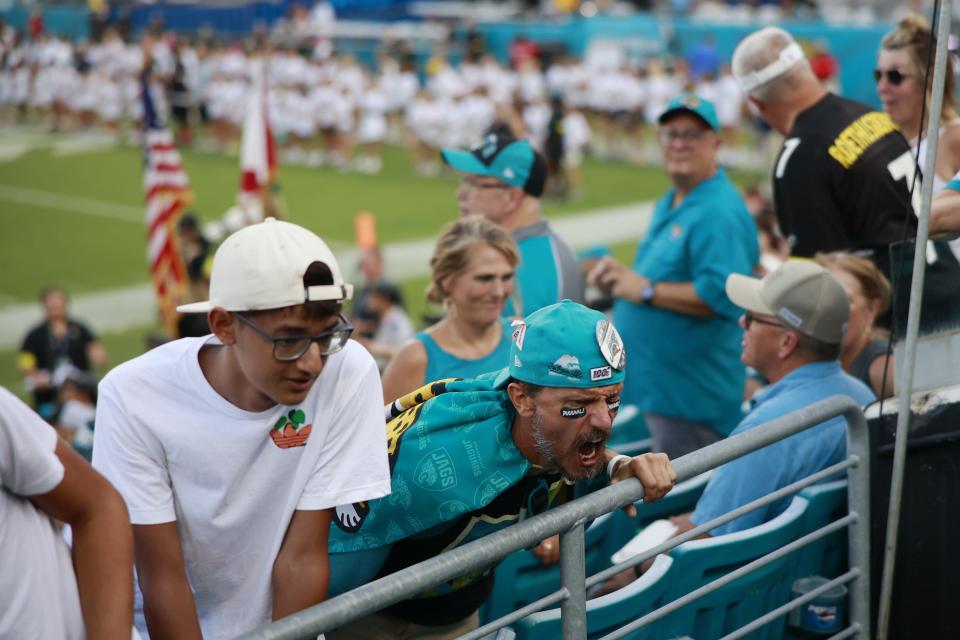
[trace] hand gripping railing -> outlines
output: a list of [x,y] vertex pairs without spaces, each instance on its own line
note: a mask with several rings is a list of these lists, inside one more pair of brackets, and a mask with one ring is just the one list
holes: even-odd
[[[685,605],[689,601],[787,553],[848,525],[851,570],[830,584],[850,583],[851,626],[834,637],[850,637],[858,633],[870,639],[869,504],[869,438],[866,422],[859,406],[849,397],[834,396],[693,452],[672,462],[680,482],[842,414],[847,423],[848,459],[692,530],[682,536],[585,580],[583,523],[643,497],[643,487],[635,478],[606,488],[392,574],[246,634],[245,639],[269,640],[315,638],[318,633],[336,628],[461,575],[490,566],[514,551],[530,547],[559,532],[561,536],[561,590],[465,636],[473,639],[561,600],[563,639],[578,640],[586,638],[586,585],[595,583],[702,532],[847,468],[849,515],[729,574],[607,636],[611,640]],[[729,636],[736,638],[816,596],[808,594],[768,614]]]

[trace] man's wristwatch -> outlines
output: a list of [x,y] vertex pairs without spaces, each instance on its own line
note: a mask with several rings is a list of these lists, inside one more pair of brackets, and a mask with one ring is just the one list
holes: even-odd
[[652,281],[648,281],[641,291],[640,300],[640,304],[652,304],[653,299],[655,291],[655,285]]

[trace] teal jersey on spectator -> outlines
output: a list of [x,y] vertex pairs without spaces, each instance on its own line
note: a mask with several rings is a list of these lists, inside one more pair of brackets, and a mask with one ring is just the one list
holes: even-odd
[[545,219],[535,223],[515,230],[512,235],[519,248],[521,259],[516,271],[515,297],[519,298],[519,305],[514,305],[514,300],[508,300],[503,314],[508,317],[523,317],[541,308],[565,299],[583,303],[584,295],[584,284],[578,261],[570,248],[549,226]]
[[427,354],[427,363],[424,380],[418,383],[424,384],[432,381],[449,378],[471,378],[506,367],[509,363],[511,332],[509,321],[501,318],[501,339],[495,350],[483,357],[476,359],[462,359],[447,352],[425,331],[418,332],[415,337],[423,344]]
[[759,257],[756,227],[736,189],[721,169],[715,175],[696,186],[676,208],[671,206],[675,197],[672,190],[656,204],[649,231],[638,249],[633,270],[654,282],[691,282],[699,298],[715,312],[711,317],[694,317],[647,304],[618,300],[614,307],[614,323],[622,335],[627,354],[627,364],[623,403],[636,405],[642,411],[701,422],[723,435],[728,435],[740,420],[745,369],[740,360],[742,330],[737,323],[742,311],[726,297],[725,282],[730,273],[751,275]]

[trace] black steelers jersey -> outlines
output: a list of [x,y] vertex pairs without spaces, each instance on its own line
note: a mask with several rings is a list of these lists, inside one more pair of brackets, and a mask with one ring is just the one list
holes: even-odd
[[[916,231],[916,217],[910,196],[910,184],[914,176],[915,161],[908,144],[887,114],[871,110],[865,105],[827,93],[823,99],[799,115],[785,141],[774,167],[774,204],[781,229],[791,245],[793,255],[809,257],[819,251],[849,250],[870,255],[878,264],[886,262],[887,246],[902,239],[904,222],[909,226],[906,236],[913,237]],[[918,179],[913,198],[919,208],[920,190]]]
[[[920,206],[920,179],[910,193],[916,170],[916,158],[889,115],[829,93],[815,105],[798,115],[773,168],[774,200],[778,221],[794,256],[811,257],[814,253],[845,250],[869,257],[894,284],[893,317],[880,319],[884,325],[891,321],[896,337],[901,337],[905,328],[910,291],[915,237]],[[928,242],[925,248],[926,260],[922,332],[931,332],[960,322],[960,265],[944,242]]]

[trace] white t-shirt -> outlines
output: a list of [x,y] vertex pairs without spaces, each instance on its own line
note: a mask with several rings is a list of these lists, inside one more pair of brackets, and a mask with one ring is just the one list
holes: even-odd
[[0,638],[45,638],[82,639],[85,634],[76,579],[68,547],[49,517],[33,505],[25,496],[41,495],[52,491],[63,480],[64,468],[54,452],[57,441],[56,432],[10,392],[0,386]]
[[219,344],[213,336],[172,341],[116,368],[101,381],[95,433],[94,464],[124,496],[133,525],[147,525],[176,521],[204,638],[232,638],[270,621],[272,601],[271,570],[294,510],[318,510],[389,495],[390,487],[379,375],[373,359],[363,347],[351,340],[342,351],[328,358],[322,372],[304,402],[297,407],[279,406],[256,414],[240,409],[214,391],[199,367],[198,354],[204,344]]

